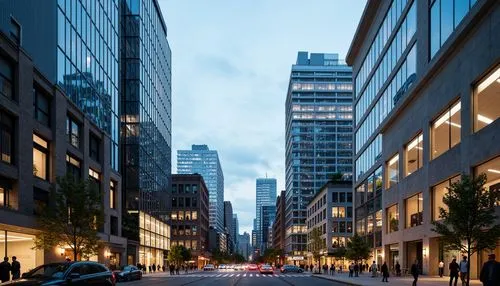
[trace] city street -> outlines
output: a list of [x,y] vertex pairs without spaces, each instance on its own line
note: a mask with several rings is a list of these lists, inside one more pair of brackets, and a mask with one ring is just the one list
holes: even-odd
[[330,285],[339,286],[348,284],[337,283],[319,278],[313,277],[308,273],[296,274],[298,273],[290,273],[284,274],[277,272],[274,274],[261,274],[257,272],[242,271],[224,272],[215,271],[213,272],[198,272],[191,274],[176,275],[172,276],[165,273],[149,275],[145,275],[141,281],[127,282],[119,283],[119,285],[145,285],[149,286],[160,285],[178,286],[187,285],[193,286],[210,285],[224,286],[235,285],[264,285],[283,286],[288,285],[305,286],[316,285],[314,286]]

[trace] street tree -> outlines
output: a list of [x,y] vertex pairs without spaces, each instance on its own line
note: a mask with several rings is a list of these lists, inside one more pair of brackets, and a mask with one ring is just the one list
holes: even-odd
[[309,249],[313,256],[313,259],[318,262],[319,269],[321,267],[320,264],[321,251],[325,249],[326,247],[324,241],[321,237],[322,233],[319,227],[314,227],[316,228],[313,228],[309,236]]
[[171,264],[172,263],[177,266],[180,266],[184,260],[186,254],[185,253],[185,247],[178,245],[174,245],[176,246],[172,246],[168,254],[168,260]]
[[49,204],[40,210],[40,214],[37,218],[38,225],[42,231],[35,239],[35,249],[51,249],[58,246],[71,248],[74,261],[88,258],[97,254],[102,244],[98,235],[98,230],[103,226],[104,222],[103,197],[97,187],[89,180],[81,180],[74,178],[70,173],[64,176],[57,178],[57,187],[53,187],[50,192]]
[[346,250],[345,257],[356,262],[370,258],[370,254],[371,252],[370,247],[365,241],[365,240],[356,233],[355,233],[351,239],[347,242],[347,246]]
[[[475,177],[463,175],[460,181],[451,184],[443,198],[443,202],[446,208],[440,207],[439,212],[440,221],[433,221],[433,231],[441,235],[440,239],[446,250],[456,250],[466,254],[469,262],[467,267],[470,274],[470,257],[475,253],[488,249],[494,249],[500,237],[500,224],[497,223],[497,217],[495,214],[495,208],[500,199],[500,189],[495,189],[485,190],[484,188],[487,178],[485,174],[481,174]],[[469,285],[470,277],[467,277],[466,285]]]
[[345,247],[343,246],[339,246],[341,247],[334,248],[332,252],[332,256],[338,260],[344,260],[346,256],[347,251]]

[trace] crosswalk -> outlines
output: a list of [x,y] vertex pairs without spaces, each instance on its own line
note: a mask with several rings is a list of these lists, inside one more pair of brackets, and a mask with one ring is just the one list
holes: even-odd
[[204,273],[200,274],[191,274],[177,275],[167,276],[170,278],[184,278],[188,277],[209,278],[266,278],[293,277],[301,277],[303,278],[311,276],[310,274],[268,274],[250,273],[228,274],[221,274],[213,273],[207,274]]

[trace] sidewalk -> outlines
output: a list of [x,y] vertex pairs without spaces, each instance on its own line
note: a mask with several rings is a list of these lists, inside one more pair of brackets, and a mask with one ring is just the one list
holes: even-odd
[[[371,277],[371,273],[364,273],[357,277],[348,277],[348,273],[344,273],[340,274],[337,273],[333,276],[326,274],[313,274],[314,277],[345,283],[349,285],[372,286],[390,285],[407,286],[411,286],[413,281],[413,277],[408,276],[404,277],[392,277],[392,276],[388,278],[389,283],[381,282],[382,278],[380,275],[378,277],[374,278]],[[437,276],[428,276],[423,275],[419,276],[417,285],[420,286],[445,286],[449,285],[449,277],[445,277],[441,278]],[[470,280],[470,286],[482,286],[482,283],[478,280]],[[461,281],[459,278],[457,285],[461,285]]]

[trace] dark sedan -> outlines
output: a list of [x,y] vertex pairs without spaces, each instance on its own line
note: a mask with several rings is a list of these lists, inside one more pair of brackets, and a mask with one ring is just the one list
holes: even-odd
[[94,262],[84,261],[86,262],[74,262],[54,263],[42,265],[22,275],[21,279],[0,284],[1,285],[20,285],[24,286],[28,285],[32,286],[37,285],[43,286],[48,285],[64,285],[81,286],[88,285],[111,286],[115,286],[115,281],[114,274],[107,268],[101,264]]
[[295,265],[285,265],[280,268],[281,273],[293,272],[302,273],[303,271],[303,269],[298,267]]
[[132,265],[128,265],[123,268],[123,270],[119,271],[114,271],[115,276],[118,282],[123,281],[140,280],[142,277],[142,271],[137,268],[137,267]]

